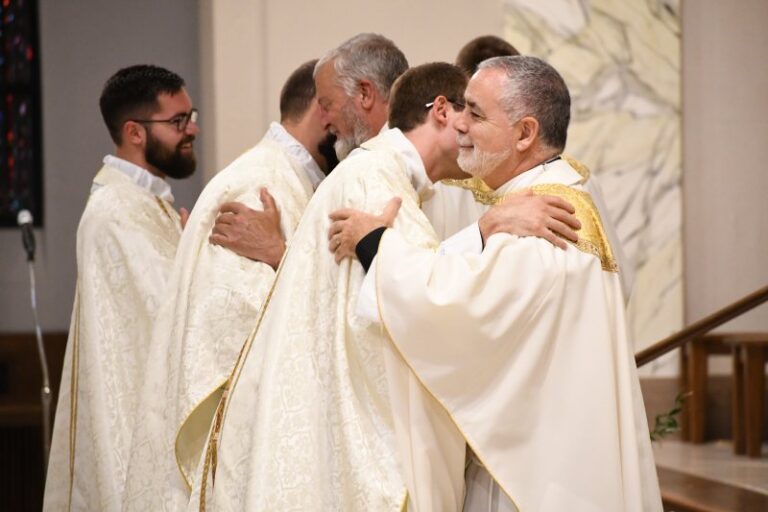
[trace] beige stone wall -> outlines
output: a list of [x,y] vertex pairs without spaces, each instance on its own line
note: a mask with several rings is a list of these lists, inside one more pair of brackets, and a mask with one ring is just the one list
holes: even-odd
[[[684,260],[686,291],[686,322],[695,321],[762,286],[768,285],[768,116],[768,71],[763,54],[768,45],[768,3],[764,0],[744,0],[734,3],[711,0],[685,1],[683,13],[683,68]],[[732,330],[768,331],[768,304],[732,322],[724,328]],[[727,360],[714,369],[729,372]]]

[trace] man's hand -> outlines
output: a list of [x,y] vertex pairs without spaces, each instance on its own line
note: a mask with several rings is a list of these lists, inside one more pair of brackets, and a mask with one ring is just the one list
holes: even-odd
[[381,215],[376,216],[352,209],[342,209],[332,212],[329,216],[332,221],[328,234],[329,244],[329,249],[333,254],[337,263],[348,257],[356,257],[355,249],[360,240],[372,231],[380,227],[391,227],[403,201],[398,197],[394,197],[386,205]]
[[574,231],[580,229],[581,225],[574,215],[575,211],[572,205],[560,197],[544,195],[534,195],[531,191],[510,196],[501,204],[493,207],[480,218],[479,225],[482,237],[485,242],[492,234],[503,232],[520,236],[534,236],[543,238],[561,249],[565,249],[568,245],[561,237],[574,242],[578,241],[578,236]]
[[264,187],[260,192],[260,198],[264,207],[263,211],[253,210],[240,203],[234,202],[224,203],[221,207],[210,237],[209,242],[231,250],[237,254],[269,265],[276,270],[285,251],[285,244],[280,227],[280,213],[272,197]]

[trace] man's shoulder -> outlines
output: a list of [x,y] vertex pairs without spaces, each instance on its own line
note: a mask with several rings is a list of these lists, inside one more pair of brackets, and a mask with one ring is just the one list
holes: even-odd
[[124,183],[119,182],[104,185],[92,191],[88,199],[79,223],[78,232],[102,233],[113,229],[122,230],[139,228],[144,224],[149,225],[156,213],[162,213],[156,197],[133,184],[128,182]]
[[135,207],[136,205],[151,204],[155,202],[155,196],[131,182],[115,182],[95,187],[91,192],[87,201],[84,214],[103,215],[113,214],[123,208]]
[[268,140],[263,140],[244,152],[218,173],[214,177],[211,181],[227,179],[232,179],[242,173],[257,169],[263,172],[267,172],[273,170],[280,172],[291,168],[290,160],[284,150],[278,145]]
[[337,166],[326,181],[332,179],[336,182],[352,182],[360,180],[367,182],[381,181],[385,182],[396,176],[403,175],[403,170],[394,152],[380,149],[371,149],[359,148],[354,151]]
[[618,266],[601,218],[600,213],[589,193],[585,191],[581,185],[565,185],[561,183],[541,183],[530,187],[533,193],[539,195],[549,195],[559,197],[569,202],[575,208],[575,215],[581,224],[581,228],[578,233],[579,239],[575,245],[580,251],[596,256],[601,262],[602,268],[607,271],[618,272]]
[[204,188],[201,198],[216,190],[217,195],[222,191],[248,187],[256,187],[263,186],[272,187],[281,186],[293,182],[289,179],[295,174],[291,160],[280,148],[273,144],[266,144],[262,142],[242,154],[212,178]]

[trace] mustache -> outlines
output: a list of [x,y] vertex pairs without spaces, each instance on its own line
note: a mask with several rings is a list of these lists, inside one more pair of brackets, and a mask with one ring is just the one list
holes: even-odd
[[182,145],[189,142],[193,142],[196,138],[196,136],[194,135],[188,135],[184,137],[181,140],[178,145]]
[[473,145],[471,140],[465,135],[461,134],[457,135],[457,143],[461,146],[469,146]]

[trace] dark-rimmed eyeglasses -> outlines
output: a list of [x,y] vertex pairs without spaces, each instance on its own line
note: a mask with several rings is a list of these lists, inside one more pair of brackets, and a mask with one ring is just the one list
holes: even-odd
[[[447,101],[457,107],[459,111],[463,111],[465,107],[465,103],[462,102],[457,100],[454,100],[446,98]],[[435,101],[430,102],[425,104],[425,109],[429,109],[433,107],[435,103]]]
[[199,114],[197,108],[192,108],[188,113],[177,115],[169,119],[159,120],[150,120],[132,119],[131,121],[144,124],[147,123],[167,123],[175,125],[178,132],[184,132],[189,124],[191,122],[196,124]]

